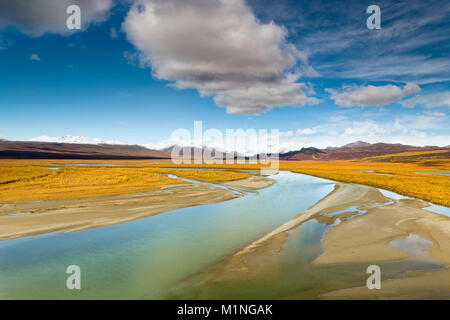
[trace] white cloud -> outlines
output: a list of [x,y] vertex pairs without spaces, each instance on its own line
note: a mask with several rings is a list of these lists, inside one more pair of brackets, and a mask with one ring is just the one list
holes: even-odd
[[316,130],[315,130],[311,128],[307,128],[303,129],[298,129],[296,132],[297,137],[299,135],[310,135],[316,133]]
[[35,61],[40,61],[40,58],[38,54],[35,53],[31,55],[29,59]]
[[446,115],[445,113],[439,112],[427,112],[424,114],[437,117],[445,117]]
[[81,8],[81,20],[84,28],[94,22],[104,21],[108,17],[109,11],[113,4],[113,0],[31,0],[16,0],[12,1],[4,0],[0,0],[0,27],[14,26],[26,34],[33,36],[39,36],[47,32],[65,34],[73,31],[66,28],[66,20],[68,16],[66,13],[67,6],[75,4]]
[[401,87],[389,84],[384,86],[375,86],[371,85],[365,86],[354,86],[345,88],[341,91],[337,91],[332,89],[326,89],[330,94],[336,105],[343,107],[364,106],[381,106],[398,100],[404,97],[420,91],[420,87],[415,84],[408,83],[402,89]]
[[30,139],[28,141],[50,142],[66,143],[85,144],[113,144],[124,145],[128,143],[118,140],[103,140],[96,138],[92,138],[81,136],[76,136],[67,135],[59,137],[41,136]]
[[414,130],[411,131],[411,132],[414,136],[415,137],[419,138],[423,138],[427,137],[427,133],[422,131]]
[[400,102],[404,107],[409,108],[413,108],[416,106],[423,106],[427,108],[438,107],[450,107],[450,91],[445,92],[431,94],[421,95],[415,95],[415,96]]
[[[296,72],[292,71],[300,62],[307,63],[308,55],[306,51],[300,51],[294,46],[286,41],[287,30],[272,22],[263,23],[258,20],[243,0],[199,0],[195,1],[175,0],[140,0],[132,6],[122,26],[130,42],[138,49],[141,62],[151,66],[155,78],[171,81],[176,88],[182,89],[193,88],[198,90],[201,96],[213,96],[217,105],[227,108],[227,113],[248,114],[264,112],[278,106],[300,106],[311,103],[318,103],[317,99],[307,97],[303,90],[304,84],[297,83],[301,73],[301,68]],[[304,72],[317,77],[312,68],[303,65]]]
[[118,37],[118,36],[117,32],[115,28],[111,28],[110,31],[110,37],[113,38],[113,39]]
[[328,119],[330,119],[330,121],[334,122],[338,122],[343,121],[348,119],[348,117],[346,116],[340,115],[336,115],[338,116],[332,116]]
[[139,60],[138,55],[136,52],[131,52],[126,50],[123,55],[125,59],[126,59],[129,64],[133,65],[137,65],[139,64]]
[[285,132],[281,131],[279,133],[280,137],[292,137],[294,135],[292,130],[290,130]]
[[[438,131],[445,132],[448,128],[444,117],[438,117],[435,115],[406,115],[395,118],[393,121],[389,121],[381,123],[372,120],[360,121],[356,121],[352,122],[351,126],[344,128],[343,133],[339,136],[366,141],[371,137],[371,141],[377,141],[378,138],[381,141],[388,141],[385,139],[390,139],[395,136],[422,138],[430,137],[429,138],[428,144],[437,144],[430,134],[433,131]],[[327,127],[329,133],[331,129]],[[406,139],[405,141],[410,141],[410,139]],[[407,142],[399,142],[403,144]]]
[[363,136],[376,134],[380,133],[384,133],[385,131],[383,128],[373,121],[366,121],[362,122],[353,122],[351,127],[346,128],[344,132],[344,135],[352,135]]
[[303,75],[307,77],[312,78],[320,77],[321,75],[320,73],[315,70],[312,66],[304,66],[302,73]]

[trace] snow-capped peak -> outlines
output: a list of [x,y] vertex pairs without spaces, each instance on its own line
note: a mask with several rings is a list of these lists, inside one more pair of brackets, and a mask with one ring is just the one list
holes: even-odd
[[63,135],[65,136],[57,137],[41,136],[30,139],[29,141],[50,142],[64,143],[87,144],[116,144],[123,145],[128,144],[124,142],[119,140],[108,140],[104,141],[97,138],[92,138],[81,136]]

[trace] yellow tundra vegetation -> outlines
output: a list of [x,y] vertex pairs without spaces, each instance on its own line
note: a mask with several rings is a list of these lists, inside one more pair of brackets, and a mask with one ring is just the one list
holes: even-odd
[[[407,196],[423,199],[441,205],[450,206],[450,176],[443,174],[421,174],[417,172],[450,172],[450,150],[440,150],[438,151],[412,152],[379,156],[358,160],[324,161],[280,161],[279,166],[280,170],[288,170],[342,182],[365,184],[398,193]],[[262,166],[255,164],[217,164],[215,165],[195,165],[201,167],[229,169],[258,169]]]
[[205,182],[223,182],[237,180],[247,178],[251,175],[231,171],[213,170],[201,170],[179,169],[180,170],[174,169],[160,169],[160,171],[167,173],[176,175],[180,177]]
[[423,151],[419,152],[407,152],[377,156],[367,157],[360,160],[379,162],[390,162],[419,163],[423,166],[424,165],[437,165],[441,164],[441,161],[444,160],[443,164],[448,163],[448,159],[450,159],[450,150],[447,149],[445,150]]
[[419,198],[430,201],[436,204],[450,206],[450,176],[443,174],[421,174],[415,172],[448,172],[450,168],[448,161],[437,166],[431,167],[425,163],[402,163],[380,162],[356,161],[304,161],[300,162],[283,162],[280,167],[292,171],[343,182],[364,184],[392,191],[407,196]]
[[227,181],[245,178],[249,175],[233,172],[188,170],[156,168],[145,166],[119,166],[62,166],[56,170],[22,163],[17,166],[10,164],[0,164],[0,202],[32,200],[73,198],[79,198],[139,192],[160,188],[165,185],[187,183],[178,179],[170,178],[166,175],[170,173],[178,176],[196,180],[213,182],[220,181]]
[[[0,201],[7,201],[86,197],[146,191],[166,185],[183,183],[179,180],[167,177],[168,173],[184,178],[208,182],[221,182],[247,178],[247,174],[231,171],[239,169],[258,169],[262,166],[256,164],[195,164],[195,168],[187,164],[177,166],[170,162],[159,161],[153,164],[148,161],[107,161],[117,166],[89,167],[78,167],[69,165],[77,162],[100,163],[103,161],[46,160],[0,160]],[[448,149],[442,151],[414,152],[372,157],[360,160],[324,161],[280,161],[279,166],[280,170],[287,170],[343,182],[364,184],[392,191],[407,196],[419,198],[450,207],[450,176],[443,174],[422,174],[416,172],[450,172],[450,157]],[[196,168],[219,168],[226,171],[196,170]],[[61,170],[50,170],[44,166],[59,166]]]

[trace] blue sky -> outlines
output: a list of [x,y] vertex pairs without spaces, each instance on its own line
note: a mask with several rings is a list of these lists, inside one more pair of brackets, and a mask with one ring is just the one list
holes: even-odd
[[[194,120],[202,120],[204,128],[280,129],[286,148],[338,146],[355,140],[394,142],[421,145],[449,145],[450,69],[450,3],[446,1],[378,1],[373,3],[333,1],[193,0],[138,0],[134,1],[92,0],[67,1],[37,0],[32,2],[0,0],[0,136],[13,140],[26,140],[40,136],[78,135],[108,140],[116,139],[132,143],[163,146],[174,129],[181,128],[192,130]],[[81,7],[83,30],[67,31],[65,9],[71,3]],[[381,30],[368,30],[366,7],[376,3],[381,9]]]

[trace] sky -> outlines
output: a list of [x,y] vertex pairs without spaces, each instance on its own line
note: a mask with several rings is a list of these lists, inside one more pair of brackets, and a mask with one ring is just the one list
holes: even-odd
[[[283,147],[290,150],[311,146],[323,148],[357,141],[399,143],[415,145],[450,145],[449,115],[450,99],[450,1],[372,1],[214,0],[0,0],[0,137],[11,140],[27,140],[42,136],[55,137],[66,135],[91,137],[104,141],[116,140],[158,148],[171,144],[170,136],[178,127],[194,131],[194,121],[202,121],[203,129],[214,128],[223,132],[227,129],[279,129]],[[74,4],[80,6],[81,30],[67,29],[67,7]],[[379,5],[381,14],[381,29],[368,29],[366,22],[370,15],[366,11],[370,4]]]

